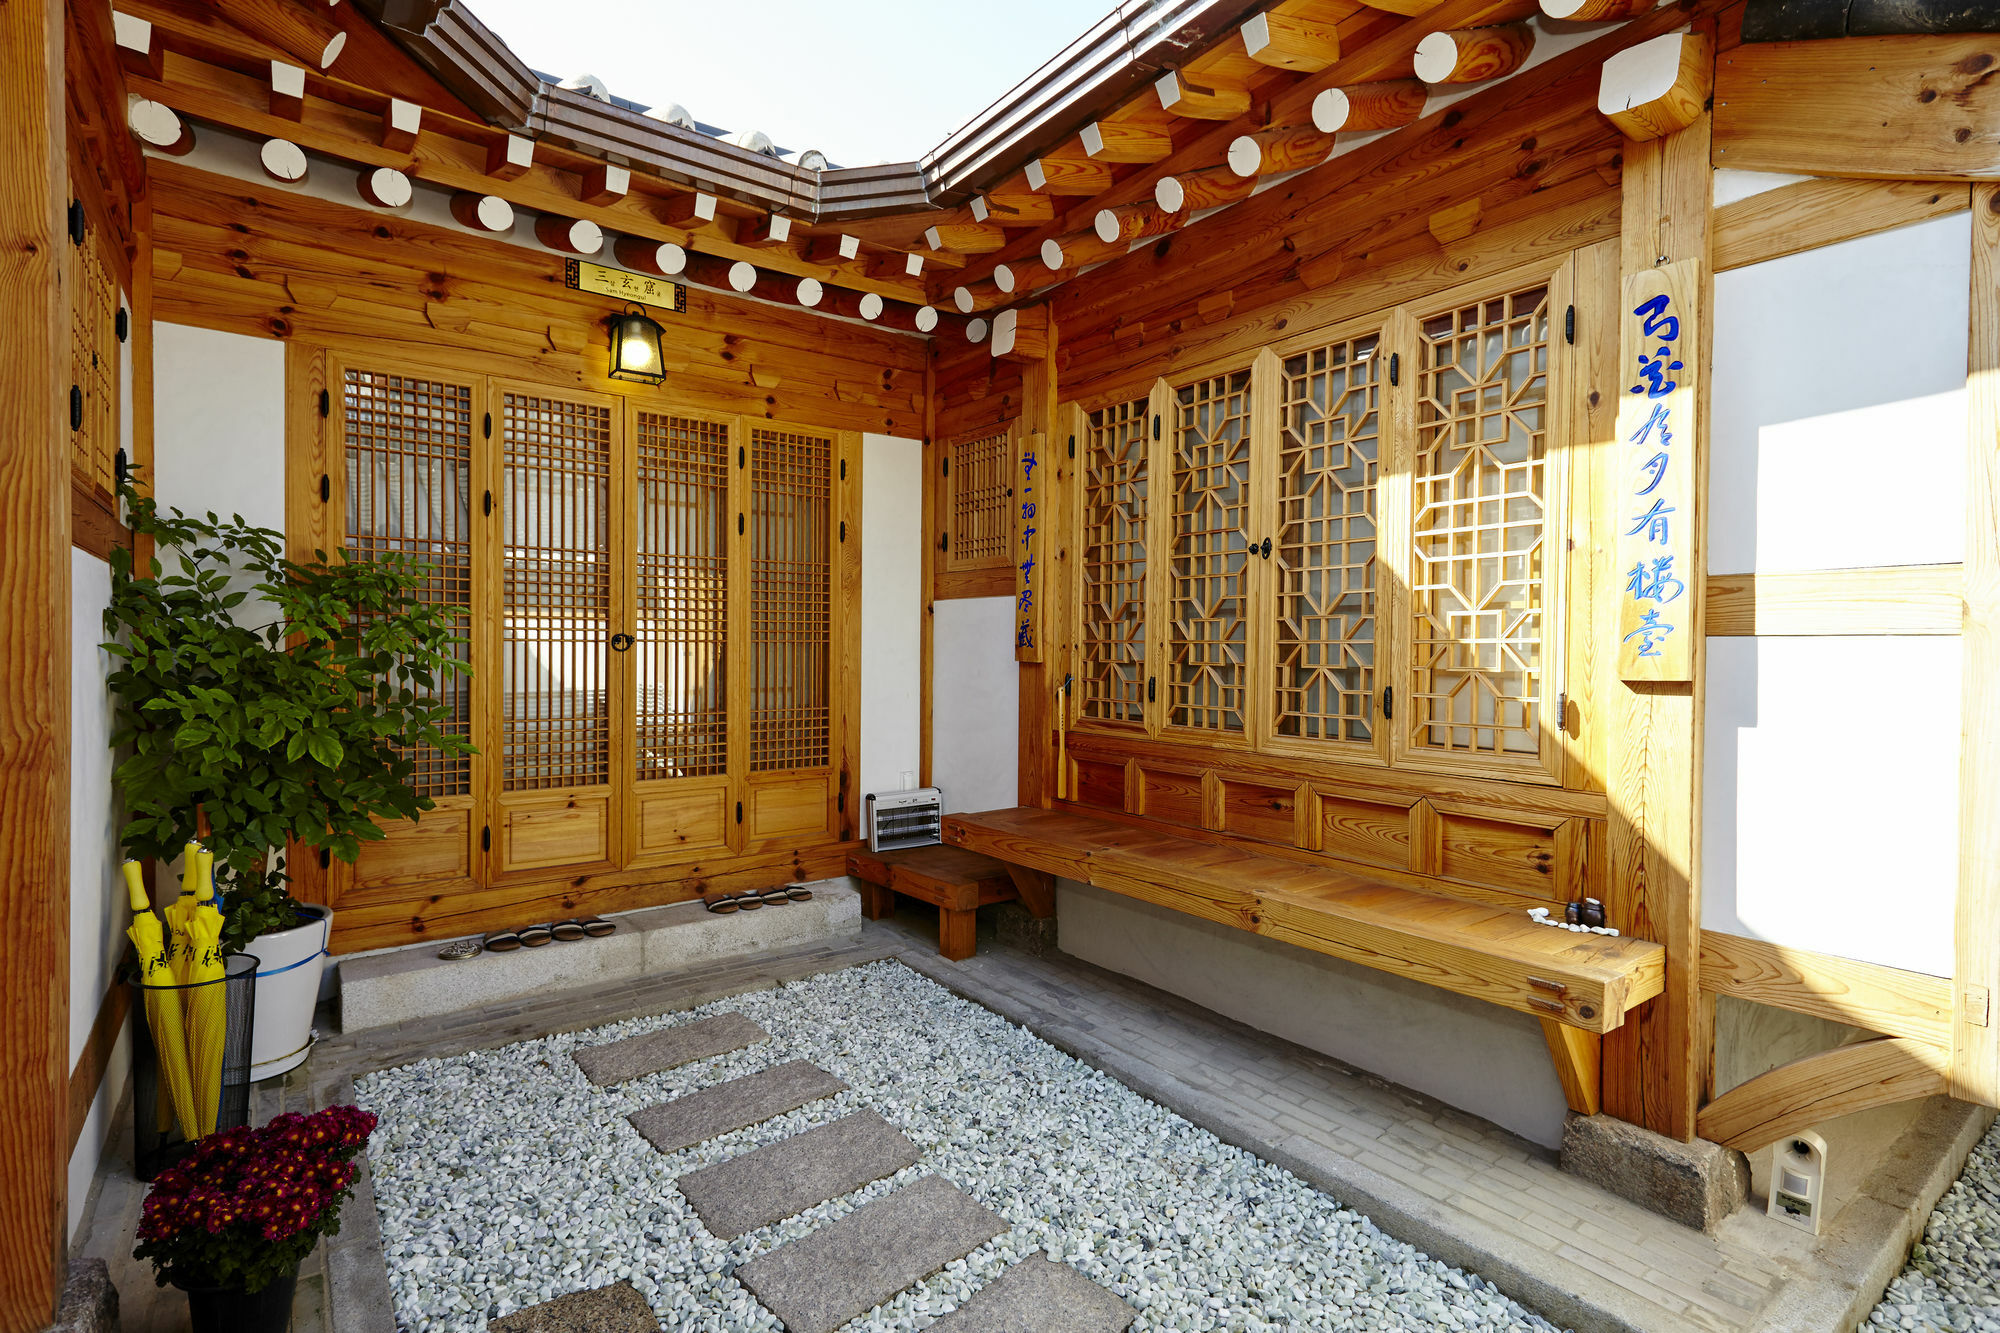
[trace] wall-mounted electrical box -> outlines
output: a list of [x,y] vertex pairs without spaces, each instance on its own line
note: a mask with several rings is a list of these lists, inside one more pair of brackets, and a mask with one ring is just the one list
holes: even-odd
[[942,798],[939,788],[929,787],[895,792],[869,793],[866,798],[866,830],[870,849],[877,852],[939,843],[941,839]]
[[1771,1217],[1817,1235],[1821,1227],[1825,1191],[1826,1145],[1817,1134],[1801,1132],[1782,1139],[1774,1146],[1766,1213]]

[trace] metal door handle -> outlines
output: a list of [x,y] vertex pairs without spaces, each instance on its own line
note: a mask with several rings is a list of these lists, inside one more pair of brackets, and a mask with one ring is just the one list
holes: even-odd
[[629,650],[635,643],[634,637],[627,633],[620,632],[612,635],[610,639],[610,644],[613,650],[621,652]]

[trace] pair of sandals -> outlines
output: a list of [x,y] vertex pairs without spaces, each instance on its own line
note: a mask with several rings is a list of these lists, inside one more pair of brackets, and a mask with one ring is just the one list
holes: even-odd
[[754,910],[766,904],[779,905],[810,900],[813,896],[812,891],[797,883],[764,890],[752,890],[723,895],[706,901],[707,911],[723,914],[744,910]]
[[502,930],[487,934],[482,941],[485,950],[491,952],[506,952],[525,947],[539,947],[554,941],[573,942],[587,937],[598,938],[612,934],[616,928],[614,924],[600,917],[592,916],[584,918],[573,918],[553,923],[532,925],[516,931]]

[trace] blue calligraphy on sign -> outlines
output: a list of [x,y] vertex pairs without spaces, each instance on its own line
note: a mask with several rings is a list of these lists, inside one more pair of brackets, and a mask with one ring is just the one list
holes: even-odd
[[1679,317],[1666,313],[1671,304],[1668,295],[1660,294],[1634,308],[1631,313],[1642,318],[1644,336],[1659,343],[1657,351],[1650,356],[1642,352],[1638,358],[1638,372],[1642,382],[1629,389],[1632,394],[1644,393],[1651,398],[1661,398],[1678,388],[1677,382],[1665,378],[1667,372],[1683,370],[1684,362],[1673,359],[1673,345],[1680,336]]
[[1637,637],[1641,640],[1636,654],[1640,657],[1661,657],[1660,643],[1676,627],[1662,621],[1660,612],[1656,607],[1646,610],[1637,628],[1623,636],[1626,642]]
[[1627,531],[1626,536],[1638,536],[1644,533],[1648,541],[1661,545],[1670,545],[1667,515],[1675,512],[1674,508],[1665,504],[1664,499],[1656,499],[1650,509],[1634,521],[1632,527]]
[[1667,555],[1653,560],[1649,566],[1643,561],[1636,563],[1628,575],[1627,590],[1636,600],[1649,600],[1664,604],[1675,600],[1686,592],[1686,583],[1673,575],[1673,555]]
[[1039,530],[1031,523],[1037,512],[1036,502],[1028,497],[1033,494],[1032,475],[1038,461],[1033,451],[1024,451],[1021,457],[1022,471],[1020,513],[1021,524],[1020,543],[1026,556],[1017,566],[1021,576],[1017,600],[1017,648],[1034,648],[1035,642],[1033,611],[1035,606],[1033,581],[1035,565],[1033,538]]

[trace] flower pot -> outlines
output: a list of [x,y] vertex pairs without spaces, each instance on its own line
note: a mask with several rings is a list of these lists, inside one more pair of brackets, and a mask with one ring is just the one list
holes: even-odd
[[285,1333],[290,1324],[297,1277],[297,1267],[275,1279],[260,1291],[250,1294],[237,1288],[183,1286],[188,1299],[192,1333]]
[[312,1025],[330,933],[331,909],[322,906],[298,904],[299,926],[260,935],[247,948],[261,959],[256,986],[255,1019],[251,1050],[251,1079],[256,1082],[284,1074],[305,1061],[312,1044]]

